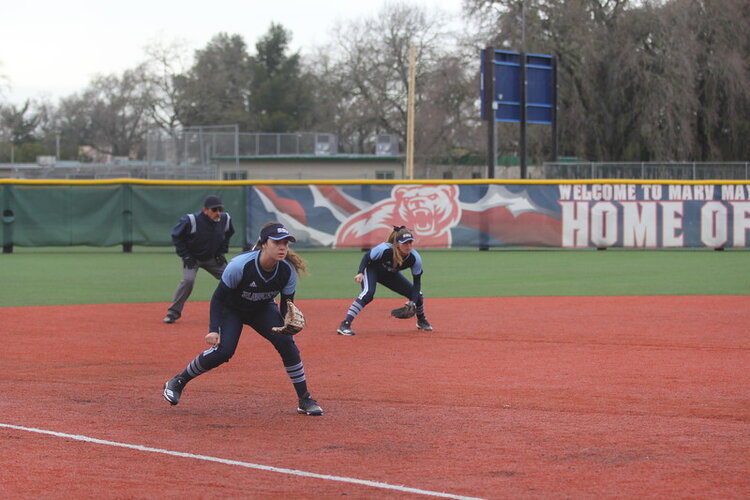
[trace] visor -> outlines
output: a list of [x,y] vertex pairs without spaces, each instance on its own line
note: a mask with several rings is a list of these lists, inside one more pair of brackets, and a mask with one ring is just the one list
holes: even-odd
[[263,229],[260,234],[260,238],[261,242],[262,242],[269,238],[277,241],[285,239],[288,239],[292,242],[296,242],[296,238],[291,234],[283,224],[273,224]]

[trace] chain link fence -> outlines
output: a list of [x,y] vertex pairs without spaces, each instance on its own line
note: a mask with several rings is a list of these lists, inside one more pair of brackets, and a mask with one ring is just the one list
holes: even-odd
[[19,164],[5,165],[0,165],[0,167],[7,167],[11,178],[28,179],[66,179],[70,180],[83,179],[112,179],[123,178],[173,180],[217,180],[217,167],[212,165],[182,165],[162,163],[128,162],[124,164],[99,163],[58,162],[52,165]]
[[716,163],[682,162],[643,162],[637,163],[615,162],[552,162],[543,164],[542,173],[544,179],[633,179],[674,180],[749,180],[750,162]]
[[[55,156],[39,156],[36,163],[12,163],[0,164],[0,176],[28,179],[100,179],[127,178],[181,180],[216,180],[218,176],[218,160],[234,160],[238,162],[241,157],[276,156],[315,156],[336,154],[338,147],[336,135],[326,133],[240,133],[236,126],[207,126],[203,127],[190,127],[169,133],[159,130],[153,130],[146,135],[146,158],[142,161],[134,161],[124,157],[114,157],[106,161],[79,162],[75,161],[58,161]],[[276,177],[270,172],[269,178]]]
[[[132,161],[125,157],[108,159],[94,158],[94,162],[58,161],[55,156],[37,156],[37,164],[23,163],[0,163],[0,176],[31,179],[95,179],[130,178],[180,180],[214,180],[218,178],[218,162],[235,161],[238,167],[242,158],[271,156],[302,157],[338,155],[338,140],[336,134],[311,132],[289,133],[241,133],[236,125],[188,127],[168,133],[156,128],[146,135],[146,158],[142,161]],[[529,166],[527,172],[530,179],[570,179],[715,180],[750,180],[750,162],[595,162],[561,161]],[[476,165],[465,166],[440,163],[419,166],[417,176],[423,178],[486,178],[487,168]],[[520,167],[497,165],[495,178],[520,179]],[[376,150],[376,154],[398,155],[398,142],[396,136],[382,136],[391,141],[387,150]],[[259,174],[272,178],[277,177],[273,171]]]
[[269,156],[298,156],[331,155],[338,153],[337,138],[335,134],[306,132],[294,133],[240,133],[234,126],[219,126],[215,127],[190,127],[171,134],[160,131],[151,131],[147,137],[147,160],[151,162],[162,161],[179,164],[210,164],[218,158],[226,160],[231,158]]

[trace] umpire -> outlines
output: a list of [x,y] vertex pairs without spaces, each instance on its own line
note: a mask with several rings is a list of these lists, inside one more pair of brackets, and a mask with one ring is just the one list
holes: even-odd
[[182,269],[183,277],[176,289],[173,300],[164,319],[164,323],[173,323],[181,317],[184,305],[192,292],[199,267],[203,268],[219,280],[227,264],[225,256],[229,248],[229,243],[234,231],[230,215],[224,211],[223,203],[218,196],[211,195],[205,198],[203,209],[194,213],[183,215],[170,234],[177,253],[182,258]]

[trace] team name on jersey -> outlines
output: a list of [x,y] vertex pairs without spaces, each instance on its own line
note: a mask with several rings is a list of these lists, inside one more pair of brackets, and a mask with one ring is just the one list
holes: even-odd
[[243,291],[241,295],[243,299],[253,302],[268,300],[272,300],[279,292],[278,291],[264,292],[255,292]]
[[391,262],[383,262],[382,264],[383,266],[387,271],[395,273],[395,272],[399,271],[399,268],[394,267]]

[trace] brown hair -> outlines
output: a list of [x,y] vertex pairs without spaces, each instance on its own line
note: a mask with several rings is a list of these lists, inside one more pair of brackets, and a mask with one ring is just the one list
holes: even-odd
[[387,241],[393,245],[393,267],[400,267],[403,262],[403,256],[399,250],[398,252],[396,239],[403,234],[412,232],[405,226],[393,226],[393,230],[388,237]]
[[[288,260],[293,266],[300,276],[307,274],[309,274],[307,267],[306,261],[303,259],[290,248],[288,248],[288,252],[285,260]],[[257,250],[261,249],[262,245],[266,241],[263,241],[259,238],[251,250]],[[262,225],[261,232],[267,227],[280,223],[276,221],[272,221]]]

